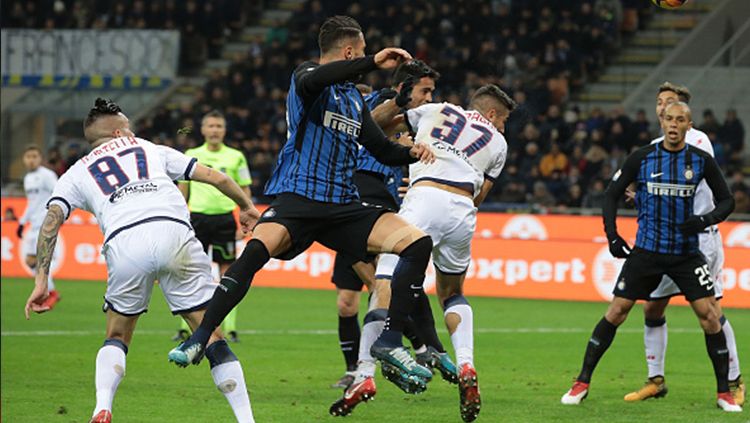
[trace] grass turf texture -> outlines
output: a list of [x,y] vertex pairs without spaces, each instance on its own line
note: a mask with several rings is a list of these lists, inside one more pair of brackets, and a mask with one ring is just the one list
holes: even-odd
[[[730,415],[715,408],[715,382],[697,321],[687,307],[670,307],[667,317],[670,330],[667,358],[667,379],[670,392],[666,398],[628,405],[622,395],[640,386],[646,377],[642,335],[643,316],[640,306],[635,308],[595,373],[589,398],[579,407],[563,406],[558,402],[577,374],[590,332],[606,308],[604,303],[586,303],[470,298],[475,317],[475,358],[484,403],[478,421],[572,421],[579,422],[658,421],[749,422],[750,411]],[[57,282],[63,300],[53,312],[24,321],[22,309],[33,283],[27,279],[3,279],[0,285],[2,296],[1,415],[3,422],[87,422],[94,407],[94,359],[104,337],[104,316],[100,311],[105,284],[93,282]],[[240,306],[238,321],[241,343],[230,345],[242,362],[257,422],[299,422],[338,421],[327,410],[342,392],[328,387],[343,373],[343,360],[338,348],[334,291],[325,291],[254,288]],[[169,340],[177,326],[156,288],[149,312],[141,317],[127,359],[127,371],[113,404],[115,422],[182,422],[233,421],[231,410],[212,382],[207,361],[184,370],[166,362],[167,352],[176,344]],[[460,422],[457,388],[436,377],[423,395],[412,396],[404,394],[377,374],[378,393],[375,401],[358,406],[348,421],[371,422]],[[726,310],[726,314],[733,324],[745,366],[750,365],[750,310]],[[437,312],[440,334],[447,348],[451,344]],[[433,310],[439,310],[432,296]]]

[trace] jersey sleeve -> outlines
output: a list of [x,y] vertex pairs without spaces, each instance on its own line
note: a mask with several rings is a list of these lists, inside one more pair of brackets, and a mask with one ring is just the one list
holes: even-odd
[[252,184],[252,179],[246,158],[242,152],[238,153],[239,158],[239,162],[236,174],[236,182],[241,186],[247,186]]
[[498,155],[495,160],[485,172],[485,179],[492,181],[494,183],[501,173],[504,167],[506,161],[507,153],[507,144],[504,139],[500,138],[500,140],[504,145],[503,149]]
[[627,157],[621,169],[614,174],[610,183],[605,192],[605,198],[602,213],[606,235],[610,238],[617,234],[616,219],[618,201],[622,196],[630,183],[636,180],[642,161],[646,154],[648,148],[643,148],[631,154]]
[[193,157],[190,157],[170,147],[159,145],[155,145],[156,148],[164,165],[164,168],[168,176],[173,180],[189,180],[194,172],[197,159]]
[[420,122],[424,116],[442,106],[442,104],[426,104],[412,109],[407,110],[404,114],[405,119],[404,120],[411,133],[415,133],[419,130]]
[[80,187],[80,181],[77,182],[76,174],[79,168],[75,167],[64,174],[58,181],[50,198],[47,203],[47,209],[52,205],[57,205],[61,207],[65,214],[65,220],[69,217],[71,213],[74,209],[81,209],[88,210],[86,198]]

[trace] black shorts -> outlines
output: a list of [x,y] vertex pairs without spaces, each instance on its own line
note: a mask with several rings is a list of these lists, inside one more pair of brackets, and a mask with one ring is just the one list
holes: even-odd
[[633,300],[649,299],[651,293],[661,282],[663,275],[668,275],[677,285],[687,300],[691,302],[704,297],[714,296],[713,282],[703,254],[683,255],[675,255],[655,253],[638,248],[634,248],[626,260],[618,277],[613,291],[613,295]]
[[[398,210],[398,204],[388,189],[384,180],[376,174],[368,172],[357,171],[354,175],[354,182],[357,187],[362,202],[380,206],[396,211]],[[364,284],[352,267],[356,263],[361,261],[350,255],[345,253],[337,253],[334,264],[331,280],[334,285],[338,288],[356,291],[361,291]],[[376,255],[369,255],[364,261],[371,263],[375,261]]]
[[191,213],[191,223],[194,229],[196,236],[207,253],[210,245],[212,249],[213,261],[220,264],[232,263],[236,258],[236,240],[237,224],[232,213],[214,215],[210,215],[199,213]]
[[337,252],[345,252],[357,260],[365,260],[367,256],[367,240],[375,223],[382,214],[393,211],[381,206],[363,203],[359,201],[343,204],[318,202],[293,193],[283,193],[278,195],[260,217],[258,224],[272,222],[282,224],[290,234],[292,246],[289,250],[275,257],[284,260],[290,260],[306,250],[315,241]]

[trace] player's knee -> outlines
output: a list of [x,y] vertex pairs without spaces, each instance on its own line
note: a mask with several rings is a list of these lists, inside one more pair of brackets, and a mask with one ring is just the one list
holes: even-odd
[[344,297],[339,296],[337,300],[337,305],[339,316],[344,317],[350,317],[358,313],[359,304],[358,297],[356,296],[352,298]]
[[651,320],[658,320],[663,318],[668,302],[668,298],[666,301],[662,300],[651,301],[647,301],[644,305],[644,315],[646,319]]
[[115,337],[110,337],[106,339],[105,340],[102,346],[102,347],[111,346],[115,347],[123,351],[126,356],[128,352],[128,345],[123,341],[125,340]]
[[211,369],[222,364],[239,360],[232,351],[225,340],[222,339],[210,344],[206,349],[205,355],[209,362]]
[[379,309],[374,309],[368,312],[365,316],[363,321],[363,325],[372,322],[385,321],[387,317],[387,309],[377,308]]
[[411,242],[407,247],[403,249],[399,255],[401,259],[409,259],[417,261],[423,261],[426,263],[429,259],[432,251],[433,245],[431,237],[428,235],[424,235],[424,236]]

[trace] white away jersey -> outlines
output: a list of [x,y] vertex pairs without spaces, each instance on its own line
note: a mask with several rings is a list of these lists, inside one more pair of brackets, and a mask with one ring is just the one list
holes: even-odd
[[[693,206],[695,215],[703,215],[712,211],[715,207],[712,193],[705,179],[700,181],[695,193]],[[686,144],[691,145],[705,151],[714,158],[714,151],[711,143],[707,135],[703,132],[694,128],[692,128],[687,131],[685,136]],[[651,144],[662,142],[664,139],[664,135],[653,140]]]
[[28,173],[24,176],[23,184],[27,199],[27,206],[23,215],[20,219],[19,223],[23,224],[30,223],[33,229],[40,228],[46,215],[46,210],[45,206],[51,195],[57,182],[57,175],[51,170],[41,165],[35,170]]
[[436,157],[434,164],[426,164],[419,162],[409,165],[409,175],[412,183],[422,180],[429,180],[455,186],[468,188],[477,196],[485,178],[493,181],[500,175],[505,162],[507,151],[507,144],[503,135],[477,111],[465,109],[447,102],[439,104],[427,104],[407,111],[405,115],[407,124],[417,134],[415,141],[430,145]]
[[185,200],[172,180],[189,179],[193,172],[196,160],[168,147],[157,145],[139,138],[123,137],[105,142],[77,161],[60,179],[49,202],[60,205],[68,217],[73,209],[78,208],[92,212],[95,216],[105,237],[105,242],[114,231],[147,219],[160,218],[168,220],[177,220],[186,224],[190,222],[189,213]]

